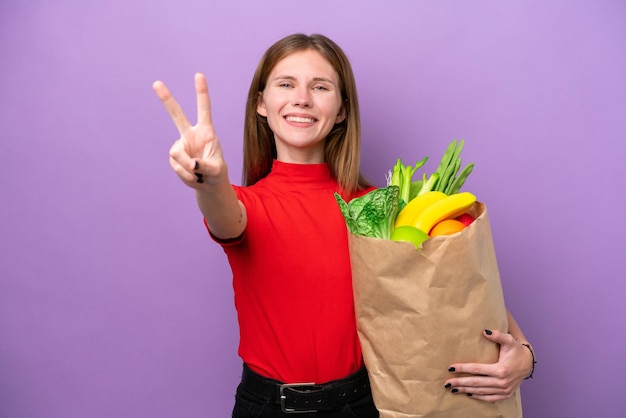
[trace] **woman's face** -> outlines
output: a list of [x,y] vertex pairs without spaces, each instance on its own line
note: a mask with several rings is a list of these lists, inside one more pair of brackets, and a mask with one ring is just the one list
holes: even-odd
[[324,163],[324,141],[335,124],[344,120],[346,116],[343,108],[338,75],[326,59],[314,50],[304,50],[292,54],[279,61],[269,75],[265,90],[260,93],[257,111],[261,116],[267,117],[269,126],[274,134],[278,160],[295,163]]

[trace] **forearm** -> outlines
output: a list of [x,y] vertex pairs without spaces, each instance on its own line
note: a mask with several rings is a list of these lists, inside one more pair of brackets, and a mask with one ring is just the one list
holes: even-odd
[[238,199],[229,181],[227,179],[218,183],[205,185],[204,187],[196,189],[196,198],[198,206],[203,215],[212,234],[218,238],[225,239],[234,238],[242,234],[245,228],[247,219],[244,205]]

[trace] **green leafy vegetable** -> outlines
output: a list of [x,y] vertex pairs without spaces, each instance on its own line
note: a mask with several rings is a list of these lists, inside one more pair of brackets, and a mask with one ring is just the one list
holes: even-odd
[[422,161],[416,163],[414,167],[403,164],[399,158],[392,170],[392,173],[388,185],[399,186],[399,198],[402,199],[399,206],[404,206],[414,197],[411,193],[413,183],[412,178],[415,172],[425,164],[429,157],[425,157]]
[[471,163],[466,166],[463,169],[460,173],[448,187],[446,193],[449,195],[454,194],[459,192],[461,187],[464,183],[467,178],[472,171],[474,167],[474,163]]
[[451,195],[459,192],[462,186],[474,167],[474,163],[470,163],[459,172],[461,168],[461,160],[460,155],[464,145],[463,139],[459,141],[453,140],[447,148],[434,174],[439,175],[431,190],[439,191]]
[[356,235],[385,239],[390,239],[395,219],[399,210],[398,198],[400,189],[397,185],[392,185],[385,188],[379,188],[371,191],[363,196],[353,199],[348,203],[337,193],[334,194],[346,222],[349,231]]
[[412,199],[415,197],[419,196],[429,191],[433,190],[434,185],[435,185],[439,178],[439,176],[437,173],[433,173],[427,180],[427,177],[425,173],[423,176],[423,181],[421,182],[421,186],[420,188],[415,195],[410,198]]

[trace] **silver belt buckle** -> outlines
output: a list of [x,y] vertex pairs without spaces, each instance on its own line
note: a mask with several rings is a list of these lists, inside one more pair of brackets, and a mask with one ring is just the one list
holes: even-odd
[[307,387],[311,387],[318,386],[314,383],[294,383],[292,384],[281,384],[279,389],[281,408],[283,412],[288,413],[313,413],[318,411],[316,410],[308,410],[291,408],[287,408],[286,403],[287,396],[283,393],[286,388]]

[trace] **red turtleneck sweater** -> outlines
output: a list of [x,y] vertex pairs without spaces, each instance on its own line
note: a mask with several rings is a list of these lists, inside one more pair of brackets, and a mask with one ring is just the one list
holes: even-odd
[[274,161],[271,173],[254,185],[247,187],[233,186],[238,197],[246,205],[248,219],[246,230],[240,240],[222,244],[232,269],[235,300],[240,329],[239,355],[256,373],[285,382],[324,382],[345,377],[362,366],[362,357],[356,329],[346,225],[334,196],[339,187],[331,175],[327,164],[292,164]]

